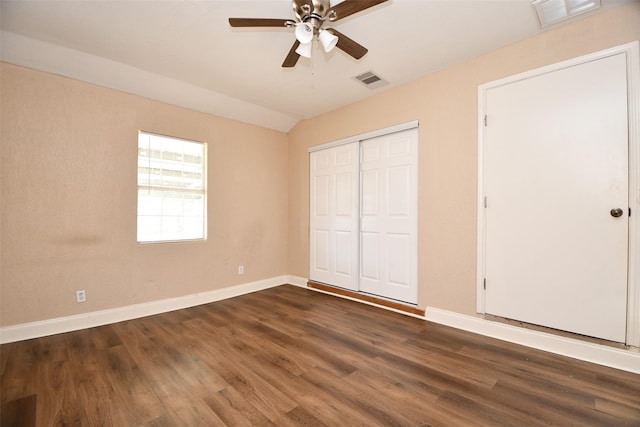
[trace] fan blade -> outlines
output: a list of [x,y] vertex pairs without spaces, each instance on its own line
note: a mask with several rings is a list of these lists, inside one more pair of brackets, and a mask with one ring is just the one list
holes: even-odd
[[339,38],[336,47],[337,47],[354,58],[359,59],[363,57],[368,51],[368,49],[353,40],[336,30],[332,28],[327,28],[327,30]]
[[291,25],[295,25],[295,21],[284,19],[255,18],[229,18],[229,24],[233,27],[281,27],[283,28],[288,27]]
[[282,64],[282,67],[288,68],[290,67],[294,67],[299,59],[299,55],[295,51],[298,47],[300,43],[297,39],[295,41],[287,56]]
[[330,16],[331,12],[335,12],[336,17],[333,21],[339,20],[379,4],[389,0],[344,0],[343,2],[337,5],[329,10],[327,16]]

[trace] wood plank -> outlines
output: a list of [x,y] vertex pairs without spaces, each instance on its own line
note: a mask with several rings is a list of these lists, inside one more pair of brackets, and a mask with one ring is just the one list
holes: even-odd
[[5,426],[36,427],[36,405],[37,395],[31,395],[3,403],[0,408],[0,424]]
[[0,390],[2,426],[19,414],[19,425],[125,425],[148,426],[200,425],[405,425],[460,426],[489,425],[539,425],[632,426],[640,421],[640,376],[469,333],[341,298],[293,286],[283,286],[196,307],[100,327],[0,346]]
[[293,375],[279,366],[273,366],[269,361],[262,357],[254,357],[256,371],[260,376],[297,402],[301,407],[312,413],[328,425],[370,425],[373,421],[343,402],[335,393],[321,390],[301,376]]
[[254,406],[248,402],[246,398],[232,386],[227,387],[214,393],[211,393],[203,398],[204,402],[211,408],[225,425],[242,426],[250,427],[255,425],[266,426],[277,426],[273,422]]

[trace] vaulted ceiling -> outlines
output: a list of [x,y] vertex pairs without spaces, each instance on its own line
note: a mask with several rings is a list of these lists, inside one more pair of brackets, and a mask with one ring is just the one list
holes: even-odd
[[[300,58],[295,68],[281,68],[282,63],[295,39],[293,28],[230,28],[228,17],[295,18],[290,0],[173,1],[159,0],[53,0],[47,1],[1,0],[2,60],[137,94],[162,101],[287,132],[299,120],[319,115],[539,33],[540,28],[530,0],[390,0],[339,21],[332,26],[370,50],[362,59],[356,60],[337,49],[326,54],[316,42],[311,59]],[[389,83],[377,89],[367,88],[353,77],[371,70]],[[594,12],[635,0],[602,0],[602,7]]]

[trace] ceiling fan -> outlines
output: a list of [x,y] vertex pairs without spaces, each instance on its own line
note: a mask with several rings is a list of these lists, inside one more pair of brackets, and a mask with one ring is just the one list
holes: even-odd
[[294,67],[300,56],[311,57],[311,49],[314,35],[316,36],[328,53],[333,47],[337,47],[356,59],[361,59],[369,50],[333,28],[324,28],[325,21],[334,22],[389,0],[345,0],[335,6],[331,7],[330,0],[291,0],[296,19],[248,18],[229,18],[229,24],[233,27],[272,27],[295,28],[296,39],[293,45],[282,64],[282,67]]

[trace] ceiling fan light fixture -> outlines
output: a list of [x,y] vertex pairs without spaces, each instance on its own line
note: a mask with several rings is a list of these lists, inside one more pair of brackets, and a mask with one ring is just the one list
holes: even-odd
[[297,40],[302,44],[306,44],[310,43],[314,35],[314,28],[310,23],[306,22],[301,22],[296,25],[295,34]]
[[307,58],[311,58],[312,46],[312,42],[308,42],[310,43],[300,43],[298,47],[295,50],[296,53],[301,56]]
[[326,30],[320,30],[318,37],[319,41],[320,41],[324,48],[325,52],[330,52],[336,45],[338,41],[338,37]]

